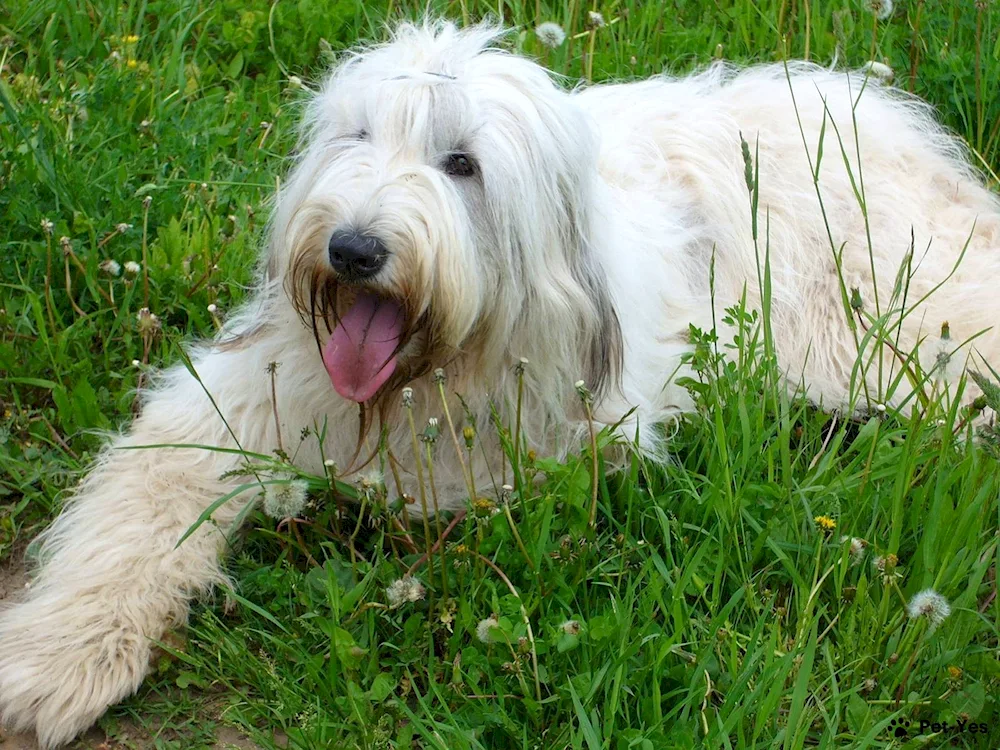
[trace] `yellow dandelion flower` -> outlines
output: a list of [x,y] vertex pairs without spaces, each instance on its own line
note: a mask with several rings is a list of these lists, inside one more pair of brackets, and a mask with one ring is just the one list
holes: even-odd
[[814,521],[820,529],[826,532],[831,532],[835,529],[837,524],[835,520],[827,516],[820,515],[815,517]]
[[135,58],[131,58],[127,60],[126,65],[129,69],[133,69],[137,68],[138,64],[137,60],[133,59]]
[[135,35],[128,35],[124,37],[123,41],[128,44],[136,44],[139,40],[139,36]]

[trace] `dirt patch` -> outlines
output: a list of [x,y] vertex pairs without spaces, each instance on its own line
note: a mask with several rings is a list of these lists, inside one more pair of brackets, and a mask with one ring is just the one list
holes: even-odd
[[28,582],[28,576],[24,561],[24,547],[17,547],[0,564],[0,602],[18,597]]

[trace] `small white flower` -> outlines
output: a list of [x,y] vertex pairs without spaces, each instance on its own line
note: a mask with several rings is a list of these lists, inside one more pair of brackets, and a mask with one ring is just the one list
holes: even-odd
[[217,313],[218,309],[216,304],[212,303],[207,306],[207,309],[210,314],[214,315]]
[[883,403],[876,403],[875,408],[880,414],[884,414],[887,410],[887,406]]
[[404,407],[409,408],[413,406],[413,389],[410,387],[405,387],[401,390],[402,404]]
[[560,628],[565,634],[573,636],[579,635],[581,628],[579,621],[575,620],[568,620],[561,625]]
[[491,629],[498,627],[500,622],[492,615],[484,619],[479,622],[476,629],[476,634],[479,641],[488,644],[494,642],[495,640],[491,633]]
[[396,608],[407,602],[416,602],[424,599],[426,592],[424,586],[416,579],[411,576],[407,575],[402,578],[395,580],[386,590],[386,598],[391,608]]
[[133,367],[137,367],[137,368],[141,366],[141,362],[137,359],[133,359],[131,363]]
[[950,605],[944,597],[932,589],[925,589],[912,597],[907,606],[908,616],[912,619],[923,617],[927,618],[931,631],[936,630],[951,613]]
[[878,19],[883,21],[888,19],[892,15],[894,7],[893,0],[867,0],[869,9]]
[[861,70],[872,77],[880,80],[885,83],[891,83],[894,78],[894,72],[891,67],[883,63],[876,61],[871,61],[862,66]]
[[294,88],[304,88],[304,86],[301,78],[294,75],[290,75],[288,80],[290,85]]
[[308,485],[304,480],[290,480],[275,484],[269,484],[265,486],[263,509],[268,516],[278,520],[300,516],[306,506],[308,491]]
[[585,387],[585,381],[583,380],[579,380],[574,383],[574,388],[578,390],[579,390]]
[[133,225],[123,222],[116,225],[116,230],[119,234],[123,234],[133,227],[131,226]]
[[109,275],[117,277],[121,272],[121,265],[116,261],[112,259],[106,259],[100,263],[99,268]]
[[564,43],[566,36],[565,32],[559,24],[552,22],[544,22],[536,27],[535,33],[540,43],[544,46],[550,49],[556,49]]
[[335,463],[333,459],[326,459],[324,462],[324,466],[328,468],[331,468],[335,466]]
[[54,228],[54,224],[48,218],[43,218],[41,221],[41,227],[43,231],[46,235],[51,235]]
[[129,275],[134,276],[138,275],[141,270],[141,266],[138,262],[134,261],[127,261],[124,265],[125,272]]
[[589,11],[587,18],[588,24],[591,28],[595,29],[603,27],[605,24],[605,20],[602,14],[596,11]]

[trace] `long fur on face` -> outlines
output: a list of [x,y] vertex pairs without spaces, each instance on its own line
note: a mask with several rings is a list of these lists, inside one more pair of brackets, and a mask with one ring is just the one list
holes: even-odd
[[[430,369],[450,365],[469,373],[497,372],[524,357],[545,364],[546,379],[570,381],[583,377],[598,395],[619,384],[623,340],[605,274],[593,250],[591,202],[597,177],[596,150],[583,114],[541,67],[492,47],[500,31],[490,26],[461,34],[448,24],[433,28],[403,25],[390,44],[350,56],[333,73],[308,110],[302,154],[281,199],[273,234],[271,272],[284,280],[288,295],[319,340],[336,326],[345,286],[328,265],[326,243],[333,232],[344,227],[380,238],[390,252],[387,267],[365,289],[398,301],[406,312],[407,326],[400,348],[401,366],[379,394],[384,397]],[[470,176],[450,176],[441,170],[449,154],[467,154],[477,170]],[[573,330],[570,336],[551,337],[554,330]]]

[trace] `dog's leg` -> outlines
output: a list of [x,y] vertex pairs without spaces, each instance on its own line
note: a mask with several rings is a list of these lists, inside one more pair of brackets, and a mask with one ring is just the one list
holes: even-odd
[[117,702],[136,691],[147,672],[154,640],[186,619],[189,598],[225,579],[219,563],[229,525],[257,492],[248,490],[228,502],[179,547],[178,540],[209,505],[254,477],[223,475],[242,466],[241,455],[195,448],[137,447],[180,443],[236,448],[236,442],[216,410],[222,411],[245,450],[269,452],[277,445],[266,353],[255,345],[239,351],[212,351],[195,359],[201,384],[182,366],[163,374],[129,433],[106,448],[66,509],[41,539],[41,567],[24,601],[0,611],[0,719],[15,730],[34,729],[43,747],[50,748],[68,742]]

